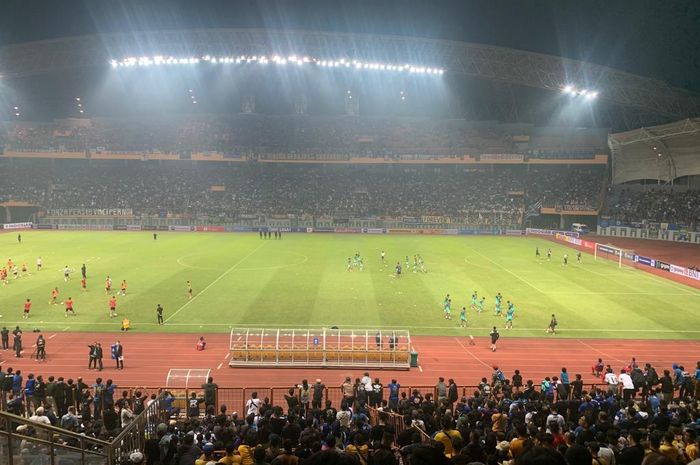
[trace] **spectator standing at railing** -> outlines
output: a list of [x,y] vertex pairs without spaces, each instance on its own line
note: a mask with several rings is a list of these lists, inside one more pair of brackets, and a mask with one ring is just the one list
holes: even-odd
[[400,386],[396,379],[392,379],[391,382],[387,386],[389,391],[388,402],[388,406],[391,411],[397,411],[398,407]]
[[208,377],[207,382],[201,386],[204,392],[204,397],[205,411],[208,410],[209,406],[215,407],[217,399],[218,391],[218,385],[214,382],[213,377]]
[[674,391],[674,386],[673,381],[670,375],[670,370],[664,370],[664,375],[661,377],[660,381],[662,396],[663,400],[668,403],[673,399]]
[[350,406],[353,405],[355,398],[355,391],[350,377],[347,376],[341,386],[341,389],[344,401]]
[[321,381],[321,379],[317,379],[313,386],[312,401],[312,408],[317,409],[321,409],[323,401],[323,396],[325,392],[325,385]]

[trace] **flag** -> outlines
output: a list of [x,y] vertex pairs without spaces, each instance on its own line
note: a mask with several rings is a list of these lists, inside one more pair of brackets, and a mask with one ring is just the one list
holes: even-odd
[[540,209],[542,208],[542,204],[543,204],[542,200],[540,199],[529,207],[527,212],[526,213],[526,219],[528,219],[532,217],[535,217],[540,215]]

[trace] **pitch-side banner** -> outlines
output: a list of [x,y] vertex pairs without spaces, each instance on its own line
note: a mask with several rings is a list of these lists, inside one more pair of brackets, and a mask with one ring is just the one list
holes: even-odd
[[21,223],[12,223],[4,224],[2,225],[2,229],[6,230],[27,229],[31,229],[33,223],[29,222],[25,222]]

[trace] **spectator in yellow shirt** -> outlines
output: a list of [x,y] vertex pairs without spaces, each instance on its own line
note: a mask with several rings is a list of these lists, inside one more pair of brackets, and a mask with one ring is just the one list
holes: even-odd
[[517,460],[520,455],[524,452],[525,443],[528,438],[527,429],[524,423],[517,423],[515,426],[515,430],[517,434],[517,437],[511,440],[510,447],[510,451],[513,458]]
[[456,453],[453,448],[453,441],[455,438],[462,439],[460,432],[454,429],[454,422],[449,415],[445,415],[441,420],[442,429],[434,435],[433,439],[440,442],[444,445],[444,455],[449,458],[453,457]]
[[236,454],[236,449],[232,444],[225,447],[226,453],[218,462],[224,465],[236,465],[241,464],[241,456]]
[[659,448],[659,452],[667,457],[675,463],[678,463],[678,459],[680,454],[678,449],[673,443],[675,437],[673,433],[667,430],[663,437],[664,439],[662,443]]

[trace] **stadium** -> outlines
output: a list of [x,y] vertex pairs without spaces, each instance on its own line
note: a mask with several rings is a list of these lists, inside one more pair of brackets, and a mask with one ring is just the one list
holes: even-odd
[[[631,67],[624,57],[606,61],[509,42],[505,17],[501,41],[427,32],[399,33],[383,16],[397,11],[376,5],[376,28],[313,27],[304,22],[248,21],[244,8],[206,1],[199,12],[179,5],[162,27],[99,27],[102,9],[77,8],[73,19],[59,9],[64,26],[32,36],[19,28],[22,7],[15,8],[0,44],[0,459],[2,464],[388,464],[673,463],[698,463],[700,446],[700,107],[697,65],[681,61],[676,76]],[[448,1],[455,18],[425,15],[451,31],[466,10]],[[529,33],[549,37],[535,19]],[[668,60],[661,46],[648,60]],[[82,27],[89,12],[97,27]],[[241,13],[239,22],[223,17]]]

